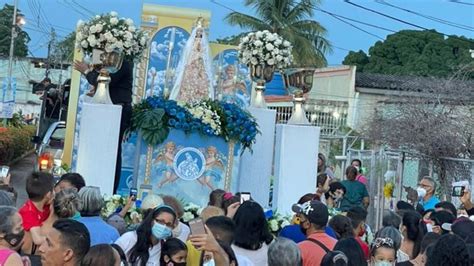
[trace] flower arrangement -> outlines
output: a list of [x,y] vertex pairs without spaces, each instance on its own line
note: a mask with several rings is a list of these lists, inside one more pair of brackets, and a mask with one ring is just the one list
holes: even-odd
[[393,194],[395,186],[393,182],[387,182],[384,186],[383,191],[385,198],[389,199],[393,197]]
[[267,220],[268,227],[273,234],[278,234],[282,229],[282,228],[291,224],[292,217],[290,216],[285,216],[277,212],[276,211],[273,215],[273,216],[268,219]]
[[[125,206],[126,206],[128,202],[128,198],[117,194],[116,195],[110,196],[104,195],[104,206],[101,211],[101,215],[105,220],[111,215],[115,213],[120,213]],[[139,209],[133,204],[129,209],[125,217],[124,218],[127,224],[131,225],[133,221],[141,221],[142,217]]]
[[195,204],[191,203],[188,203],[184,205],[184,214],[182,218],[183,222],[186,223],[187,223],[192,220],[199,217],[203,209],[203,208]]
[[167,137],[169,133],[169,128],[181,129],[187,133],[195,132],[210,136],[220,136],[226,139],[226,141],[234,141],[241,144],[243,149],[250,148],[255,141],[256,135],[259,133],[257,124],[252,115],[235,104],[221,102],[214,100],[205,100],[194,104],[182,105],[173,100],[167,100],[162,97],[154,96],[146,99],[134,106],[133,110],[131,127],[129,128],[129,132],[140,131],[145,142],[150,145],[154,146],[164,141]]
[[198,102],[190,105],[189,104],[188,109],[195,119],[198,119],[211,128],[211,132],[215,135],[219,135],[221,132],[221,126],[220,117],[217,113],[217,111],[212,109],[210,105],[208,105],[207,101],[201,101],[203,102]]
[[111,12],[108,14],[97,15],[88,22],[79,21],[77,26],[76,47],[81,49],[86,54],[91,56],[93,49],[98,49],[103,50],[109,53],[113,51],[123,52],[125,56],[134,59],[138,59],[145,49],[149,39],[147,33],[136,28],[132,19],[119,18],[117,12]]
[[290,42],[285,40],[276,33],[272,33],[267,30],[262,31],[252,32],[241,39],[239,46],[239,58],[243,64],[252,65],[266,65],[275,66],[280,69],[289,66],[292,62],[293,58],[292,53],[292,46]]

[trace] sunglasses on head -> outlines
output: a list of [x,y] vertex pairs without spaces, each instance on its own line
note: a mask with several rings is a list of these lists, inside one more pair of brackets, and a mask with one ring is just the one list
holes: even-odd
[[385,247],[394,248],[394,243],[392,239],[390,238],[377,238],[373,241],[372,245],[372,249],[376,249],[381,247]]

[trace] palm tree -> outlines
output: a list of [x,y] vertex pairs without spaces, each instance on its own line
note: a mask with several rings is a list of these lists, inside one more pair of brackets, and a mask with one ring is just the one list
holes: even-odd
[[277,33],[293,44],[294,65],[307,66],[319,67],[327,65],[325,55],[332,50],[329,41],[325,38],[327,31],[320,23],[311,19],[314,13],[314,9],[320,4],[321,0],[244,0],[244,6],[251,7],[256,11],[256,17],[237,12],[233,12],[227,15],[225,19],[231,25],[236,26],[252,31],[267,30]]

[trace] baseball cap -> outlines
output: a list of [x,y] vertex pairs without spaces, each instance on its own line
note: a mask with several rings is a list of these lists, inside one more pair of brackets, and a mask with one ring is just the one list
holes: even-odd
[[461,219],[463,220],[458,220],[452,224],[451,229],[451,231],[459,236],[464,239],[466,237],[471,233],[474,232],[474,222],[467,219]]
[[294,204],[292,207],[292,211],[298,214],[304,214],[310,222],[311,223],[316,224],[321,226],[325,226],[327,224],[329,217],[328,209],[327,209],[326,205],[325,205],[319,201],[315,200],[311,201],[309,201],[302,204]]

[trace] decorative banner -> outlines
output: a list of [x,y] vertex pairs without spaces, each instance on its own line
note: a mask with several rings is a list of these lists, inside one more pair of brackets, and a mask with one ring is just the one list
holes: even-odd
[[[142,142],[140,153],[140,159],[138,173],[138,187],[140,200],[149,193],[173,195],[185,202],[191,202],[203,206],[207,204],[209,193],[216,188],[231,190],[235,190],[240,160],[239,149],[232,144],[219,137],[208,137],[195,133],[186,135],[183,131],[173,129],[164,143],[152,148],[151,157],[148,147]],[[121,191],[126,192],[126,187]]]
[[216,83],[215,88],[217,98],[226,102],[235,103],[244,108],[248,107],[250,103],[251,87],[251,81],[249,77],[249,73],[247,65],[239,64],[238,55],[238,51],[235,49],[226,49],[214,57],[213,62]]
[[77,110],[75,123],[74,132],[72,155],[71,167],[72,171],[76,171],[77,159],[77,153],[79,145],[79,136],[81,119],[82,107],[84,102],[88,102],[88,100],[93,99],[85,94],[90,90],[90,85],[85,77],[81,75],[80,79],[79,92],[79,99],[77,103]]
[[190,34],[185,30],[179,27],[167,27],[158,31],[153,38],[150,47],[150,58],[148,66],[146,82],[146,97],[154,95],[158,96],[162,96],[165,88],[169,91],[173,88],[176,76],[174,71],[178,64],[183,49]]
[[2,84],[2,102],[0,102],[0,118],[12,118],[14,112],[16,93],[16,89],[17,85],[16,78],[12,77],[11,80],[11,88],[12,89],[8,90],[8,85],[9,81],[8,77],[7,77],[3,79]]

